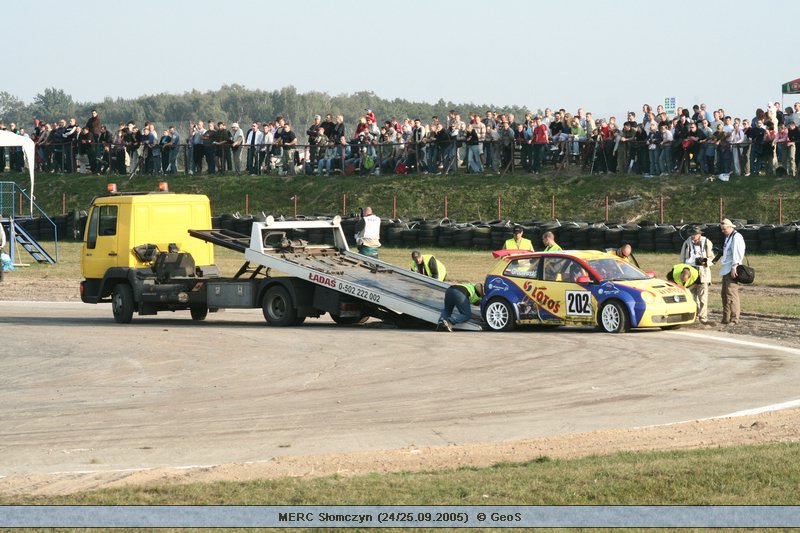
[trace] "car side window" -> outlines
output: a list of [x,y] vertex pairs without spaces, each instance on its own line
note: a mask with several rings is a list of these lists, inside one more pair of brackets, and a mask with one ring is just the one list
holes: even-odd
[[540,262],[538,258],[522,258],[510,261],[504,272],[504,276],[533,279],[538,279],[539,275],[539,264]]
[[579,276],[586,275],[586,271],[582,268],[580,264],[573,260],[568,258],[558,257],[544,257],[544,281],[550,281],[576,283]]

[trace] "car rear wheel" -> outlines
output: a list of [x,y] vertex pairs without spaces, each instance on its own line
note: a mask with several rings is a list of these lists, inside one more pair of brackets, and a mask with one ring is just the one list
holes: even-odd
[[272,326],[284,327],[286,326],[299,325],[297,313],[292,300],[291,296],[286,288],[281,286],[274,286],[268,289],[262,301],[262,310],[267,323]]
[[484,310],[484,321],[488,324],[489,328],[495,331],[509,331],[515,328],[515,319],[513,310],[510,304],[502,299],[498,298],[490,301],[486,306]]
[[600,314],[600,325],[603,330],[610,333],[620,333],[630,331],[630,322],[628,318],[627,312],[623,304],[617,300],[608,301],[601,309]]

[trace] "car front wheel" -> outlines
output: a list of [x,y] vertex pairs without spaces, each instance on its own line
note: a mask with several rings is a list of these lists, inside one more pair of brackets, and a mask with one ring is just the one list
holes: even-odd
[[620,333],[630,331],[630,325],[626,309],[622,303],[616,300],[613,300],[606,303],[601,309],[599,322],[602,329],[607,332],[612,333]]

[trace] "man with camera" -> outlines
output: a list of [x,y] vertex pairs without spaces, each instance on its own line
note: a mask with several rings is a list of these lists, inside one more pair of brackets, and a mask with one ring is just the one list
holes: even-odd
[[739,321],[740,315],[740,302],[738,292],[738,274],[737,267],[743,263],[746,247],[744,239],[735,227],[731,220],[726,218],[721,221],[720,226],[725,239],[722,255],[720,274],[722,278],[722,289],[721,293],[723,307],[722,324],[736,325]]
[[695,226],[690,230],[690,234],[682,246],[680,254],[680,262],[692,266],[697,269],[699,276],[698,281],[692,285],[690,289],[697,305],[697,319],[703,325],[713,325],[708,320],[708,295],[711,278],[710,267],[713,263],[714,257],[713,245],[710,239],[703,236],[700,228]]

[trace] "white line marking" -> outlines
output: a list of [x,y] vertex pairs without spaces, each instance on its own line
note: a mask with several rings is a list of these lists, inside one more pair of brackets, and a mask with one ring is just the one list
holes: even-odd
[[771,349],[771,350],[780,351],[797,355],[800,355],[800,349],[798,349],[782,346],[738,339],[735,338],[721,337],[713,335],[677,331],[679,332],[670,332],[671,335],[678,335],[696,338],[706,340],[711,340],[746,346]]
[[746,410],[738,411],[724,416],[726,417],[732,417],[747,416],[786,409],[800,407],[800,400],[793,400],[785,402]]

